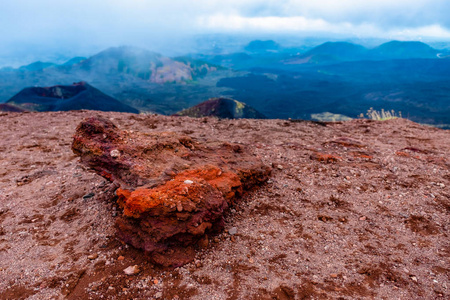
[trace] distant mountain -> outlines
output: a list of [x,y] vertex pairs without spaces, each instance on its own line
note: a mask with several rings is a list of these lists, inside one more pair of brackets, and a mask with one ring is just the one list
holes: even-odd
[[367,54],[368,49],[360,45],[355,44],[347,42],[327,42],[314,48],[307,52],[302,56],[307,57],[316,57],[320,56],[323,57],[328,57],[328,59],[339,60],[357,60],[361,58]]
[[8,104],[0,104],[0,112],[24,112],[25,110],[15,106]]
[[266,41],[258,40],[254,40],[249,43],[245,48],[246,51],[252,52],[271,51],[276,51],[280,49],[281,47],[279,44],[272,40],[264,40]]
[[367,56],[368,49],[360,45],[355,44],[347,42],[326,42],[310,50],[303,54],[296,55],[288,59],[283,63],[288,64],[323,64],[336,63],[344,61],[354,61],[363,59]]
[[439,51],[435,49],[424,43],[416,41],[392,41],[383,44],[371,50],[370,51],[370,57],[380,59],[400,59],[423,58],[436,58]]
[[95,55],[81,62],[77,67],[81,70],[98,74],[129,74],[140,79],[155,83],[178,82],[183,82],[193,80],[206,74],[211,71],[215,71],[216,67],[196,61],[181,58],[173,59],[166,57],[154,52],[139,48],[125,47],[120,47],[110,48]]
[[78,67],[84,71],[101,73],[105,74],[116,73],[123,73],[130,74],[145,80],[149,80],[152,74],[152,69],[164,66],[160,59],[162,59],[162,55],[143,49],[131,47],[114,47],[103,51],[81,62]]
[[266,117],[253,108],[246,104],[233,99],[220,97],[221,98],[212,98],[193,107],[183,110],[173,115],[178,116],[188,116],[197,118],[202,117],[213,116],[226,119],[239,119],[243,118],[252,119],[266,119]]
[[28,65],[20,67],[19,70],[26,71],[36,71],[43,70],[50,67],[56,66],[56,64],[49,62],[44,62],[38,61]]
[[337,63],[345,61],[381,60],[403,59],[424,58],[437,58],[439,51],[422,42],[412,42],[392,41],[383,44],[373,49],[368,49],[360,45],[346,42],[326,42],[316,47],[301,55],[296,56],[286,61],[287,64],[303,64],[307,63],[312,64],[326,64]]
[[108,111],[125,112],[138,113],[139,111],[103,93],[97,89],[84,82],[80,82],[67,86],[60,85],[48,87],[32,87],[24,89],[7,101],[7,105],[11,105],[25,110],[36,111],[64,111],[85,109],[92,110]]
[[75,57],[71,59],[61,65],[62,66],[72,66],[80,63],[86,60],[88,58],[84,57]]
[[49,62],[43,62],[39,61],[19,68],[18,70],[24,72],[38,72],[52,67],[51,72],[47,72],[47,76],[54,74],[56,78],[60,72],[67,74],[75,74],[89,79],[110,76],[119,76],[127,74],[139,79],[154,83],[177,83],[195,80],[217,70],[216,66],[209,64],[205,62],[185,57],[179,57],[173,59],[154,52],[139,48],[133,47],[124,46],[120,47],[112,47],[88,58],[82,57],[75,57],[60,65]]

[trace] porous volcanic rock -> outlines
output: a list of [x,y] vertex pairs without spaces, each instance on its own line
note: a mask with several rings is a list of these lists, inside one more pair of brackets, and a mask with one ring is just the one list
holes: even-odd
[[119,237],[124,241],[149,253],[152,260],[157,263],[168,266],[180,266],[190,261],[193,257],[195,247],[199,244],[204,245],[210,233],[220,232],[223,228],[223,215],[227,208],[246,191],[265,182],[272,171],[242,145],[210,141],[200,141],[170,132],[144,133],[119,130],[110,120],[98,117],[86,119],[78,125],[72,146],[73,151],[81,157],[81,162],[116,184],[117,203],[123,211],[116,223]]

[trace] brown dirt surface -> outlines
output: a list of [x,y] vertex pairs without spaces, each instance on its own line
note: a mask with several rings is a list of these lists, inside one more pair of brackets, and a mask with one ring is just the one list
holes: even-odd
[[[0,154],[0,299],[446,299],[450,298],[450,241],[448,237],[450,205],[450,132],[420,125],[403,119],[380,121],[358,120],[330,123],[299,122],[279,120],[226,120],[85,111],[42,113],[1,113]],[[196,250],[194,262],[175,269],[156,267],[143,252],[121,242],[116,236],[115,223],[121,208],[111,198],[115,188],[109,181],[83,165],[72,151],[71,146],[76,127],[84,118],[99,116],[113,121],[121,130],[145,133],[172,132],[200,141],[213,140],[245,146],[266,165],[274,169],[267,184],[239,198],[225,217],[225,231],[202,241],[203,250]],[[126,275],[123,270],[131,266],[135,275]]]

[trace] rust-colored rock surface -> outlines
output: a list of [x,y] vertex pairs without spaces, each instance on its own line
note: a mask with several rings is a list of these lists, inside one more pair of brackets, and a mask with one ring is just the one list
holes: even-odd
[[82,163],[90,167],[104,177],[117,184],[117,201],[123,213],[117,220],[118,235],[124,241],[149,253],[154,262],[168,266],[180,266],[193,259],[193,250],[199,242],[203,244],[208,234],[220,232],[223,228],[223,215],[227,208],[232,204],[246,191],[265,182],[270,174],[270,168],[264,165],[259,158],[253,156],[243,145],[218,142],[200,142],[189,137],[168,132],[152,133],[143,133],[119,130],[110,120],[99,117],[85,119],[77,128],[72,145],[73,152],[81,157]]

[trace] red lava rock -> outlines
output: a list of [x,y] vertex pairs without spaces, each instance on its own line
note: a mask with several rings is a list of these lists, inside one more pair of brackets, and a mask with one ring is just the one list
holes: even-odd
[[342,159],[341,157],[334,155],[330,154],[326,154],[318,152],[314,152],[310,157],[312,160],[316,160],[320,162],[330,163],[335,162],[336,162]]
[[410,157],[411,155],[405,152],[401,151],[396,151],[395,155],[396,154],[398,156],[406,157]]
[[167,266],[180,266],[192,260],[194,255],[194,245],[205,246],[205,234],[219,232],[223,229],[223,213],[246,191],[265,182],[272,171],[242,145],[213,142],[199,142],[186,136],[181,136],[170,132],[144,133],[121,131],[109,120],[102,118],[90,118],[85,120],[77,127],[72,146],[73,151],[81,157],[81,162],[95,170],[99,174],[108,179],[117,183],[120,187],[116,190],[117,202],[122,210],[122,216],[117,219],[118,236],[124,241],[149,253],[154,262]]
[[367,153],[356,152],[352,152],[350,153],[354,158],[358,158],[367,160],[371,160],[373,159],[373,155],[365,154]]

